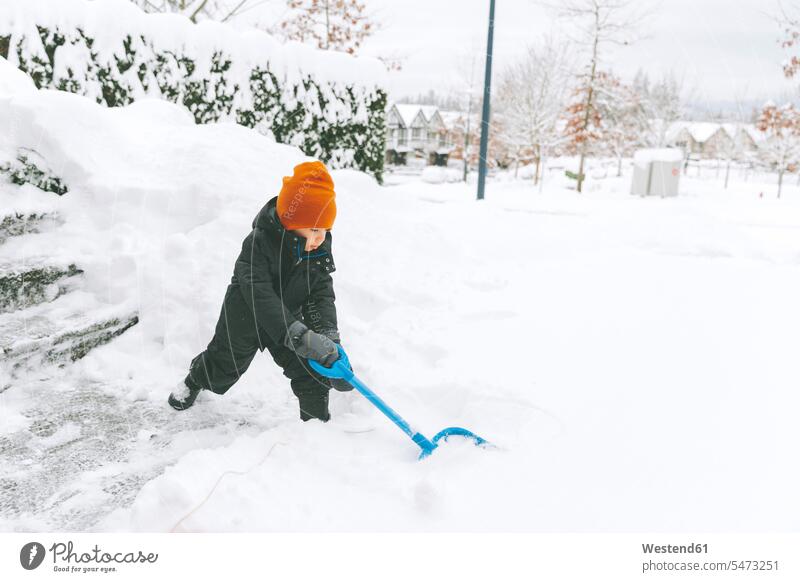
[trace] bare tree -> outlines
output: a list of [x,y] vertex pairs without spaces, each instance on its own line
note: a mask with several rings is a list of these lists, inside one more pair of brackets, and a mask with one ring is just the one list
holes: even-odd
[[462,114],[455,119],[451,128],[452,140],[454,147],[451,156],[456,159],[460,157],[463,159],[463,181],[467,182],[469,166],[478,163],[478,150],[471,147],[476,145],[479,138],[479,120],[473,120],[474,115],[481,109],[481,92],[478,84],[480,75],[477,55],[481,54],[477,44],[473,43],[470,51],[461,55],[455,68],[456,81],[450,92],[460,101],[459,110]]
[[597,114],[595,104],[596,97],[595,88],[602,52],[607,45],[628,45],[642,37],[640,32],[645,18],[652,10],[649,4],[632,0],[563,0],[549,7],[561,18],[570,24],[565,32],[580,46],[586,51],[587,64],[583,73],[579,75],[579,86],[582,90],[574,94],[583,100],[574,104],[572,115],[578,114],[577,124],[571,127],[571,136],[579,156],[579,166],[577,176],[577,191],[581,192],[584,179],[584,165],[590,138],[592,121]]
[[498,110],[506,119],[504,138],[509,144],[515,162],[531,160],[535,163],[534,184],[539,182],[542,158],[563,138],[559,133],[558,122],[563,109],[563,104],[568,94],[571,77],[569,73],[573,66],[569,45],[549,35],[538,45],[530,46],[524,56],[517,62],[508,67],[502,74],[498,90]]
[[647,133],[651,124],[642,94],[634,85],[625,84],[612,73],[600,72],[597,77],[597,83],[595,88],[600,129],[598,140],[598,151],[607,152],[617,160],[617,177],[622,175],[622,160],[624,156],[632,155],[634,147],[647,144]]
[[723,141],[723,152],[726,156],[726,163],[724,183],[724,188],[727,189],[729,184],[730,171],[731,165],[733,160],[740,160],[744,157],[745,151],[745,145],[743,136],[746,132],[745,125],[748,114],[745,109],[744,104],[747,88],[745,85],[744,89],[737,94],[735,99],[736,107],[736,114],[733,122],[727,124],[731,129],[732,139],[728,142]]
[[678,78],[671,72],[666,73],[657,80],[651,84],[647,74],[640,71],[634,79],[633,85],[640,96],[647,116],[651,121],[648,127],[647,136],[648,145],[661,148],[666,146],[667,134],[671,125],[682,118],[684,113],[683,100],[683,95],[686,90],[683,76]]

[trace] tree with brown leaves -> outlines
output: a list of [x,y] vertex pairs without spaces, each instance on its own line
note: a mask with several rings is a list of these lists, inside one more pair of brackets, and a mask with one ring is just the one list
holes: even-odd
[[570,35],[576,44],[585,48],[587,61],[584,72],[579,76],[577,86],[573,93],[573,100],[567,110],[567,135],[572,141],[572,145],[579,157],[579,166],[577,174],[577,191],[581,192],[584,179],[584,168],[588,147],[600,127],[600,116],[595,103],[599,69],[603,48],[608,44],[628,45],[641,36],[640,31],[643,20],[652,9],[648,2],[628,0],[562,0],[554,4],[542,3],[550,6],[557,16],[570,23]]
[[778,173],[778,188],[777,197],[780,198],[784,173],[797,171],[800,160],[800,112],[793,105],[788,103],[781,107],[776,106],[773,102],[768,102],[762,109],[756,123],[757,129],[765,134],[765,138],[760,148],[761,158]]
[[314,44],[318,48],[326,50],[335,50],[355,54],[364,40],[375,31],[376,25],[367,13],[365,4],[356,0],[287,0],[288,13],[274,30],[288,40],[293,40]]

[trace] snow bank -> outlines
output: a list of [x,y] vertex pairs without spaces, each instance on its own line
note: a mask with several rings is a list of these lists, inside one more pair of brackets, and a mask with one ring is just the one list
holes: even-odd
[[461,179],[461,175],[458,170],[444,167],[434,166],[426,166],[421,173],[421,178],[423,182],[433,184],[450,183],[459,181]]
[[35,86],[31,78],[23,72],[19,70],[5,59],[0,56],[0,98],[16,93],[31,93],[36,90]]
[[[277,144],[252,130],[230,123],[196,125],[184,108],[162,101],[148,99],[126,107],[106,108],[75,94],[48,90],[16,93],[3,99],[0,114],[0,159],[12,159],[20,149],[33,149],[71,189],[62,199],[27,186],[21,195],[0,191],[3,209],[22,209],[52,196],[48,204],[62,214],[66,224],[57,234],[38,235],[41,250],[27,249],[28,255],[39,251],[54,261],[80,261],[90,291],[114,304],[126,304],[141,311],[140,324],[129,333],[138,336],[133,345],[156,350],[164,357],[177,356],[182,368],[190,352],[199,351],[209,338],[200,339],[193,327],[206,309],[205,317],[214,320],[238,250],[254,214],[279,189],[282,176],[291,173],[292,166],[306,159],[296,148]],[[120,374],[141,367],[135,349],[125,365],[118,360]],[[217,290],[203,300],[203,290]]]

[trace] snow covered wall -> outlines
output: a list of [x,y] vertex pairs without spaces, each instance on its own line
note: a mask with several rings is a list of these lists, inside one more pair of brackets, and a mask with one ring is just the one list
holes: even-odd
[[256,129],[280,142],[292,145],[336,168],[357,168],[381,179],[383,169],[385,92],[381,89],[386,71],[378,60],[353,57],[344,53],[320,51],[298,43],[282,43],[260,30],[241,31],[210,20],[193,25],[186,17],[172,14],[146,14],[126,0],[59,0],[4,0],[0,18],[0,55],[31,76],[38,88],[52,88],[80,94],[111,107],[126,105],[149,95],[187,106],[197,123],[229,120]]

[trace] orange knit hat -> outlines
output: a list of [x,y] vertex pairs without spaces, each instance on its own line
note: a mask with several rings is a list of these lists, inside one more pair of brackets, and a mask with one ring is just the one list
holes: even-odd
[[319,161],[305,162],[295,166],[293,176],[284,176],[283,181],[283,186],[278,196],[276,209],[280,220],[284,227],[290,230],[302,228],[332,228],[336,215],[334,183],[324,164]]

